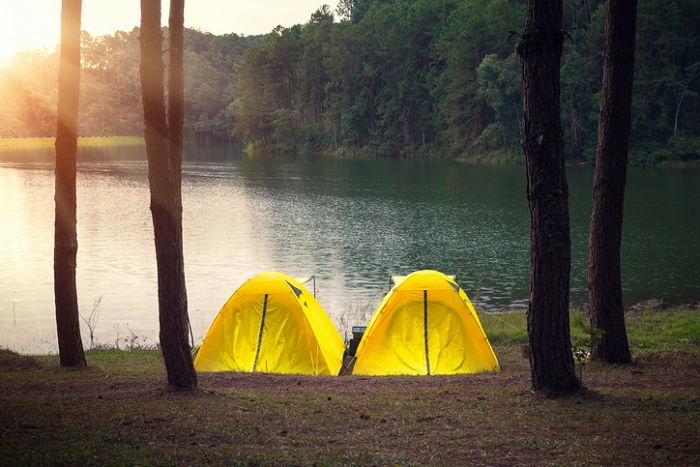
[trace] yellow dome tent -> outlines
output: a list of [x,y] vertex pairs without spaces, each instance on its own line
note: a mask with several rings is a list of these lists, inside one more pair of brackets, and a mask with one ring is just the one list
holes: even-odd
[[280,272],[265,272],[257,275],[247,281],[232,295],[219,312],[208,331],[193,363],[197,371],[222,371],[267,372],[292,374],[337,375],[341,367],[345,344],[327,314],[309,291],[294,278]]
[[480,321],[466,294],[451,277],[436,271],[426,270],[412,273],[399,281],[384,298],[372,316],[357,350],[353,374],[372,375],[416,375],[470,373],[499,370],[499,364],[482,328]]

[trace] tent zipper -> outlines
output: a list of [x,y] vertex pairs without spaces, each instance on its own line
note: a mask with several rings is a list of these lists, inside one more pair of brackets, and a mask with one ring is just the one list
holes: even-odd
[[428,326],[428,299],[427,301],[428,290],[423,290],[424,312],[423,321],[424,327],[424,342],[425,348],[426,370],[426,374],[429,375],[431,374],[429,354]]
[[264,294],[264,298],[261,321],[257,343],[256,352],[252,371],[255,372],[257,366],[260,350],[263,334],[266,315],[268,299],[268,294]]

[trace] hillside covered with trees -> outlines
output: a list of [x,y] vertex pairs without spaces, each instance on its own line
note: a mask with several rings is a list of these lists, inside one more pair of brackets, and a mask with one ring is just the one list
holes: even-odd
[[[263,37],[218,36],[187,29],[185,37],[185,136],[211,140],[238,139],[252,149],[283,151],[317,151],[341,154],[361,150],[370,154],[393,155],[409,154],[477,157],[488,153],[501,160],[519,160],[522,119],[520,62],[516,52],[524,14],[524,0],[341,0],[336,13],[322,5],[306,24],[277,28]],[[645,165],[667,160],[700,159],[700,0],[639,0],[632,128],[632,163]],[[142,127],[138,75],[138,29],[109,36],[91,37],[84,32],[80,135],[141,135]],[[567,31],[561,73],[561,105],[568,159],[593,160],[602,66],[604,5],[600,0],[564,0],[564,26]],[[0,100],[5,111],[0,116],[0,137],[53,135],[56,82],[57,55],[26,51],[0,70]]]
[[[119,31],[112,35],[93,37],[83,30],[82,39],[79,132],[80,136],[143,136],[143,114],[139,76],[139,28],[128,32]],[[234,120],[232,103],[240,97],[234,85],[234,65],[239,62],[245,50],[261,37],[243,37],[233,34],[218,36],[186,28],[184,60],[185,76],[185,133],[190,138],[230,139]],[[0,137],[42,137],[54,135],[57,88],[58,54],[41,51],[25,51],[15,56],[8,66],[0,68],[0,102],[4,111],[0,114]]]

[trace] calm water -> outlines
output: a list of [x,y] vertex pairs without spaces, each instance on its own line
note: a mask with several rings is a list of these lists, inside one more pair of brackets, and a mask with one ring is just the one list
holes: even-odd
[[[523,168],[470,167],[448,162],[405,160],[342,161],[307,158],[247,157],[228,147],[188,148],[184,170],[184,223],[188,294],[195,341],[202,337],[219,308],[240,284],[258,272],[275,269],[297,277],[315,275],[318,298],[343,334],[352,324],[362,324],[388,289],[389,276],[429,267],[455,275],[474,303],[490,311],[525,306],[527,300],[529,231]],[[81,154],[78,177],[78,288],[81,312],[87,318],[96,300],[100,299],[95,337],[100,344],[151,344],[157,340],[157,309],[155,265],[144,150],[123,148],[106,153],[98,150]],[[46,153],[3,154],[0,168],[0,345],[24,352],[56,351],[52,279],[53,231],[53,165],[41,162]],[[624,231],[623,264],[626,304],[650,298],[700,299],[700,209],[700,171],[634,169],[629,172]],[[585,263],[592,169],[569,170],[573,246],[572,301],[585,302]],[[88,342],[87,328],[83,326],[83,339]]]

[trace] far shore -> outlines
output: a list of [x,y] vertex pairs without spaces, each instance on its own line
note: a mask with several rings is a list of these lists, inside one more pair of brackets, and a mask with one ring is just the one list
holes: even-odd
[[[108,136],[106,137],[78,137],[78,147],[126,146],[140,146],[145,145],[143,136]],[[29,149],[33,149],[54,148],[55,138],[51,137],[29,137],[27,138],[0,138],[0,151],[11,151]]]
[[[455,162],[467,164],[493,166],[506,166],[523,165],[522,153],[506,150],[495,150],[479,154],[472,154],[454,158]],[[420,158],[435,160],[448,158],[443,154],[404,154],[397,156],[374,154],[366,148],[341,147],[333,151],[322,151],[313,154],[340,159],[367,159],[396,157],[409,159]],[[44,149],[50,149],[54,147],[55,137],[0,138],[0,153],[14,151]],[[102,147],[145,146],[144,136],[100,136],[98,137],[78,137],[78,147]],[[700,169],[700,159],[693,160],[668,160],[649,165],[641,165],[630,161],[629,167],[688,169]],[[566,160],[567,167],[594,167],[594,162],[585,160]],[[276,153],[277,151],[260,148],[250,144],[246,149],[247,153],[254,155]]]

